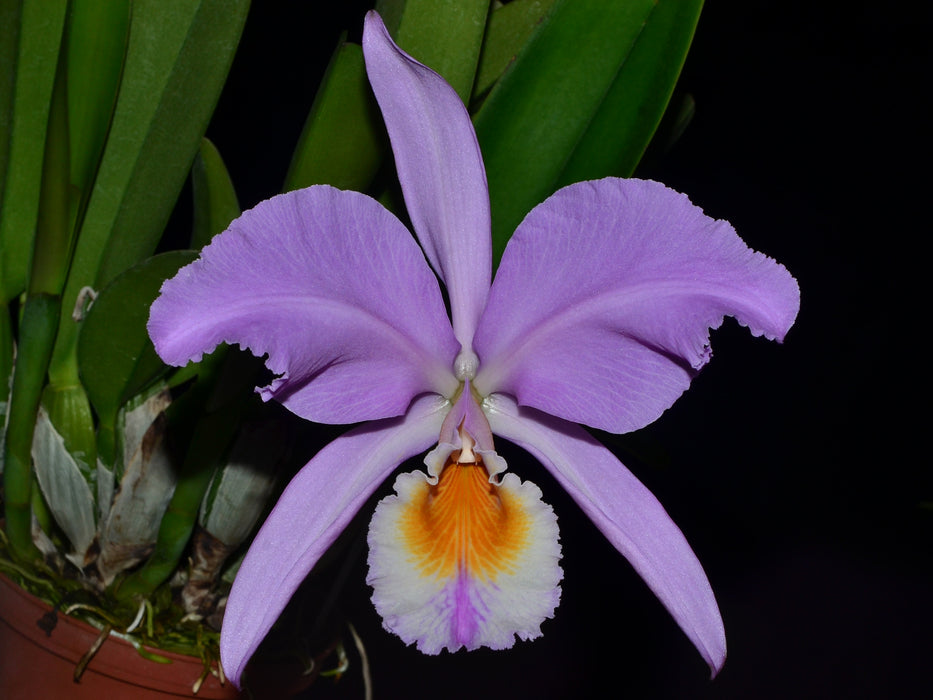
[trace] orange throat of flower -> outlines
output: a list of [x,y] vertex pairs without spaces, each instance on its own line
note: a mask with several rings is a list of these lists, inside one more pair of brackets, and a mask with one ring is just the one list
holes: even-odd
[[451,454],[435,486],[425,482],[423,487],[408,504],[400,522],[401,538],[409,552],[410,558],[422,575],[448,577],[463,569],[482,579],[494,580],[499,573],[513,573],[516,560],[528,541],[530,521],[522,504],[508,491],[491,482],[481,457],[470,454],[476,461],[460,463],[461,453],[456,451]]

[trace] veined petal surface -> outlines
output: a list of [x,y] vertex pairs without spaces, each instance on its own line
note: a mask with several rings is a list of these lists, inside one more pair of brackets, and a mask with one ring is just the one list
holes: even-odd
[[365,19],[363,46],[367,74],[385,120],[408,213],[426,255],[448,289],[454,333],[464,348],[469,348],[476,325],[485,303],[491,276],[491,231],[488,189],[481,153],[467,110],[456,93],[438,74],[411,58],[394,44],[378,14],[369,11]]
[[507,246],[473,343],[481,364],[474,383],[482,395],[500,392],[515,396],[520,403],[575,422],[618,433],[632,431],[651,423],[687,388],[692,377],[710,358],[709,329],[718,327],[725,316],[733,316],[754,334],[781,340],[794,321],[799,307],[799,286],[783,266],[747,247],[727,222],[712,220],[683,195],[653,181],[610,179],[573,184],[557,192],[527,215]]
[[168,364],[181,365],[224,342],[241,344],[259,357],[268,353],[267,365],[278,377],[261,391],[264,399],[275,398],[302,418],[325,423],[348,423],[403,414],[415,395],[429,391],[449,394],[457,385],[450,368],[459,346],[453,335],[437,282],[409,231],[375,200],[358,193],[317,186],[274,197],[247,211],[203,249],[200,258],[166,282],[151,309],[148,330],[159,354]]
[[706,574],[685,538],[658,501],[617,458],[579,426],[529,408],[521,408],[506,396],[494,395],[487,398],[484,406],[494,433],[517,444],[534,456],[548,469],[606,537],[628,560],[670,613],[707,662],[714,675],[722,668],[727,653],[723,622]]
[[508,472],[499,483],[491,483],[484,464],[458,464],[451,459],[435,485],[421,472],[398,475],[395,485],[396,495],[381,500],[370,524],[369,584],[374,588],[373,601],[387,628],[426,654],[437,654],[444,649],[511,648],[516,637],[529,640],[541,636],[541,621],[552,616],[560,598],[560,549],[556,517],[551,507],[542,502],[540,489]]
[[239,570],[228,600],[221,635],[221,657],[225,674],[238,686],[247,662],[305,577],[381,482],[403,461],[427,449],[436,439],[448,405],[443,399],[433,396],[419,399],[405,417],[381,421],[353,429],[321,450],[291,481],[255,538]]

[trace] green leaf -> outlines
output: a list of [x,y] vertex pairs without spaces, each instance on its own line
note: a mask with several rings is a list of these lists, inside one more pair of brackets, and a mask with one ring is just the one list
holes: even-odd
[[416,59],[438,72],[456,91],[465,103],[471,95],[491,0],[378,0],[376,8],[383,18],[390,33],[398,45]]
[[[1,132],[9,137],[5,177],[0,198],[0,292],[5,302],[24,291],[31,259],[33,239],[38,212],[40,185],[50,101],[65,18],[66,0],[24,0],[21,4],[20,25],[15,66],[3,64],[3,72],[16,70],[8,109],[10,130]],[[2,56],[6,62],[13,51],[5,46]]]
[[625,177],[631,176],[655,133],[669,102],[692,40],[702,5],[702,0],[663,0],[658,2],[600,106],[562,172],[557,184],[561,186],[588,179],[610,175]]
[[67,28],[67,66],[68,116],[71,150],[71,180],[85,201],[89,194],[110,126],[125,58],[130,24],[131,0],[71,0]]
[[[91,198],[83,222],[63,299],[69,315],[81,289],[88,286],[100,289],[121,272],[153,252],[187,176],[232,61],[249,5],[248,0],[135,0],[125,67],[113,120]],[[61,328],[49,373],[68,375],[73,370],[76,329],[63,312]]]
[[335,51],[325,73],[306,121],[291,163],[284,187],[284,192],[316,184],[329,184],[342,189],[366,191],[375,176],[387,150],[385,132],[381,117],[367,81],[361,47],[351,43],[342,42]]
[[118,277],[100,293],[87,313],[78,341],[78,356],[81,379],[102,424],[113,425],[118,411],[125,402],[168,370],[156,354],[146,330],[149,308],[164,280],[174,275],[180,267],[192,261],[197,255],[192,251],[173,251],[152,257],[128,270]]
[[[82,232],[79,253],[95,248],[104,256],[95,282],[101,286],[154,249],[186,178],[228,72],[245,20],[249,3],[244,0],[139,0],[134,7],[132,36],[114,121],[95,191]],[[84,260],[76,257],[75,266],[82,270]],[[100,251],[101,238],[107,242]]]
[[496,7],[490,15],[480,57],[471,102],[483,96],[493,85],[516,57],[556,0],[514,0],[507,4]]
[[[2,197],[7,170],[10,144],[9,137],[12,125],[14,87],[15,89],[15,70],[19,40],[22,5],[21,0],[0,0],[0,211],[2,211]],[[0,301],[7,301],[4,296]]]
[[31,537],[32,519],[31,503],[33,498],[31,464],[31,452],[36,418],[60,311],[60,297],[47,295],[35,295],[27,298],[19,326],[17,354],[8,409],[3,461],[4,507],[6,530],[14,557],[23,560],[30,560],[38,554]]
[[487,170],[492,210],[494,255],[497,261],[513,231],[527,212],[563,184],[578,179],[631,174],[661,118],[693,34],[701,0],[559,0],[490,93],[474,119]]
[[209,139],[203,137],[198,154],[192,167],[192,184],[194,204],[194,221],[191,248],[199,250],[208,243],[213,236],[225,230],[228,226],[241,212],[233,184],[219,151]]
[[29,295],[39,294],[60,295],[64,287],[73,248],[74,214],[78,199],[70,183],[70,164],[65,56],[63,51],[59,58],[50,104],[40,187],[39,207],[31,262],[27,284],[27,291]]

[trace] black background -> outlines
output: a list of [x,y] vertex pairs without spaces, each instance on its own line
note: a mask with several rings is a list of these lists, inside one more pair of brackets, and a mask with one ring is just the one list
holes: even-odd
[[[704,662],[633,571],[541,467],[521,453],[508,454],[511,469],[539,484],[560,517],[565,575],[561,605],[540,639],[505,652],[481,651],[427,658],[382,630],[365,585],[365,553],[358,551],[337,604],[366,642],[376,697],[513,698],[617,697],[642,698],[923,698],[933,685],[933,564],[933,492],[925,438],[927,373],[919,358],[929,320],[916,263],[930,221],[910,212],[926,187],[925,126],[920,117],[921,96],[928,90],[920,3],[792,2],[708,2],[677,91],[693,95],[698,112],[683,138],[664,154],[655,153],[641,173],[685,192],[710,215],[730,220],[747,243],[784,263],[800,282],[803,304],[796,324],[782,346],[755,338],[729,320],[713,337],[714,358],[687,394],[654,425],[621,440],[601,435],[658,497],[688,537],[709,574],[726,626],[730,655],[720,676],[710,683]],[[317,2],[255,1],[228,85],[209,131],[227,161],[244,209],[278,192],[321,72],[343,29],[358,38],[366,3],[351,1],[323,11]],[[350,670],[338,681],[321,679],[306,697],[363,697],[358,658],[350,646]]]

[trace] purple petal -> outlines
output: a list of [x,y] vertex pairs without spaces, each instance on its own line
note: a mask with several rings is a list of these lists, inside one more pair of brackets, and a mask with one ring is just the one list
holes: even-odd
[[709,665],[714,675],[721,669],[726,657],[726,646],[723,622],[708,580],[698,560],[681,532],[654,496],[613,455],[578,426],[530,409],[520,408],[508,398],[496,394],[486,400],[485,407],[494,433],[519,445],[533,455],[550,471],[607,538],[627,559],[667,609]]
[[567,186],[534,209],[517,229],[505,252],[473,345],[481,360],[475,385],[480,394],[511,393],[521,403],[573,421],[614,432],[629,432],[654,421],[687,388],[692,377],[710,358],[709,329],[718,327],[726,315],[733,316],[754,334],[781,341],[792,324],[799,308],[799,288],[784,266],[748,248],[727,222],[708,218],[684,196],[656,182],[610,178]]
[[224,342],[241,344],[259,357],[268,352],[267,367],[279,376],[261,392],[264,399],[275,398],[299,416],[319,422],[348,423],[402,414],[415,396],[426,391],[449,393],[457,387],[451,368],[458,346],[453,336],[438,284],[406,227],[374,200],[358,193],[319,186],[275,197],[246,212],[201,252],[201,257],[163,285],[160,296],[152,305],[148,330],[162,359],[179,366]]
[[426,397],[418,401],[404,418],[388,420],[354,429],[328,445],[298,473],[288,486],[258,533],[239,570],[227,604],[221,636],[221,655],[225,673],[238,685],[247,662],[307,574],[381,482],[403,461],[425,450],[436,440],[448,403],[437,397]]
[[455,335],[464,347],[469,348],[476,325],[485,303],[491,276],[491,235],[488,190],[480,149],[467,111],[456,93],[438,74],[414,60],[394,44],[378,14],[370,11],[366,17],[363,38],[363,47],[367,73],[386,123],[409,216],[427,257],[448,288]]

